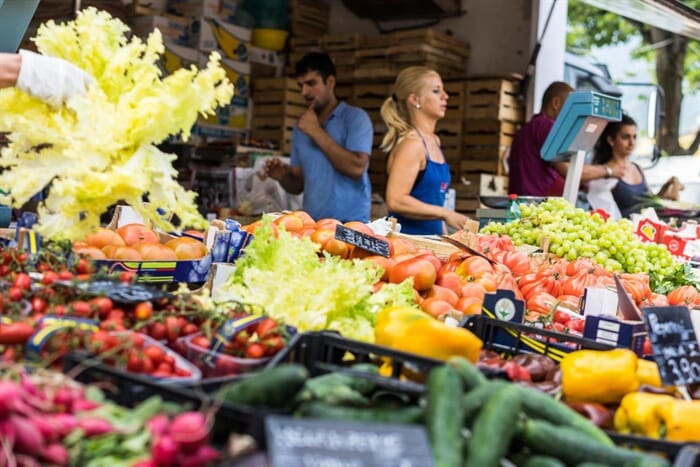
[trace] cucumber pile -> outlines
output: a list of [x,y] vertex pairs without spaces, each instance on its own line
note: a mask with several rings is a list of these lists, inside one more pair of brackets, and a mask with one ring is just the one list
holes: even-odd
[[408,397],[386,397],[388,392],[358,374],[378,374],[375,366],[363,364],[351,367],[352,374],[332,373],[312,378],[303,366],[290,364],[268,369],[223,388],[220,394],[227,402],[261,408],[292,411],[298,416],[347,421],[407,424],[425,424],[436,467],[499,467],[503,458],[518,466],[631,466],[658,467],[671,466],[667,460],[641,452],[615,446],[606,434],[583,416],[547,395],[536,390],[499,380],[490,381],[469,361],[457,357],[432,369],[425,382],[426,393],[419,399]]

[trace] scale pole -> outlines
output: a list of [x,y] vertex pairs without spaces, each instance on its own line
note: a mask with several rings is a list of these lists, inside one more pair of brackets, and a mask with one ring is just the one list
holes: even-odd
[[574,153],[570,159],[563,193],[563,197],[572,204],[575,205],[577,200],[584,162],[585,160],[586,151],[582,150],[579,150]]

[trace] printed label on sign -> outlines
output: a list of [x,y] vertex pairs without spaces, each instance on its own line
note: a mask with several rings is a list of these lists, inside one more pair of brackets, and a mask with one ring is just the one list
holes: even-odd
[[694,331],[688,308],[683,306],[674,306],[670,307],[649,307],[642,310],[652,347],[654,359],[659,367],[661,378],[665,386],[680,386],[700,382],[700,346]]

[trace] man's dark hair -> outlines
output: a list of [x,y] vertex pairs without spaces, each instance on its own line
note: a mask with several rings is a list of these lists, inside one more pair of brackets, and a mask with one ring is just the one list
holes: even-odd
[[336,68],[328,54],[319,52],[312,52],[307,54],[295,64],[295,77],[300,77],[312,71],[317,71],[325,83],[329,76],[336,76]]
[[551,83],[545,91],[542,98],[542,108],[546,107],[555,97],[562,97],[567,94],[574,90],[570,85],[564,82],[556,81]]

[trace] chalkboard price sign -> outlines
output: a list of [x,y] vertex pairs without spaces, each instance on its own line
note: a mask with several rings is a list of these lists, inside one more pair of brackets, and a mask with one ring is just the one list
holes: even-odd
[[650,307],[641,309],[646,324],[653,351],[653,357],[658,365],[662,381],[667,386],[678,386],[700,382],[700,347],[692,323],[688,309],[682,306],[675,306],[671,307]]
[[388,241],[345,227],[337,223],[335,233],[335,238],[375,254],[386,257],[390,257],[389,245]]
[[265,419],[268,450],[272,467],[433,467],[434,465],[424,428],[420,426],[346,422],[306,419],[277,416],[270,416]]

